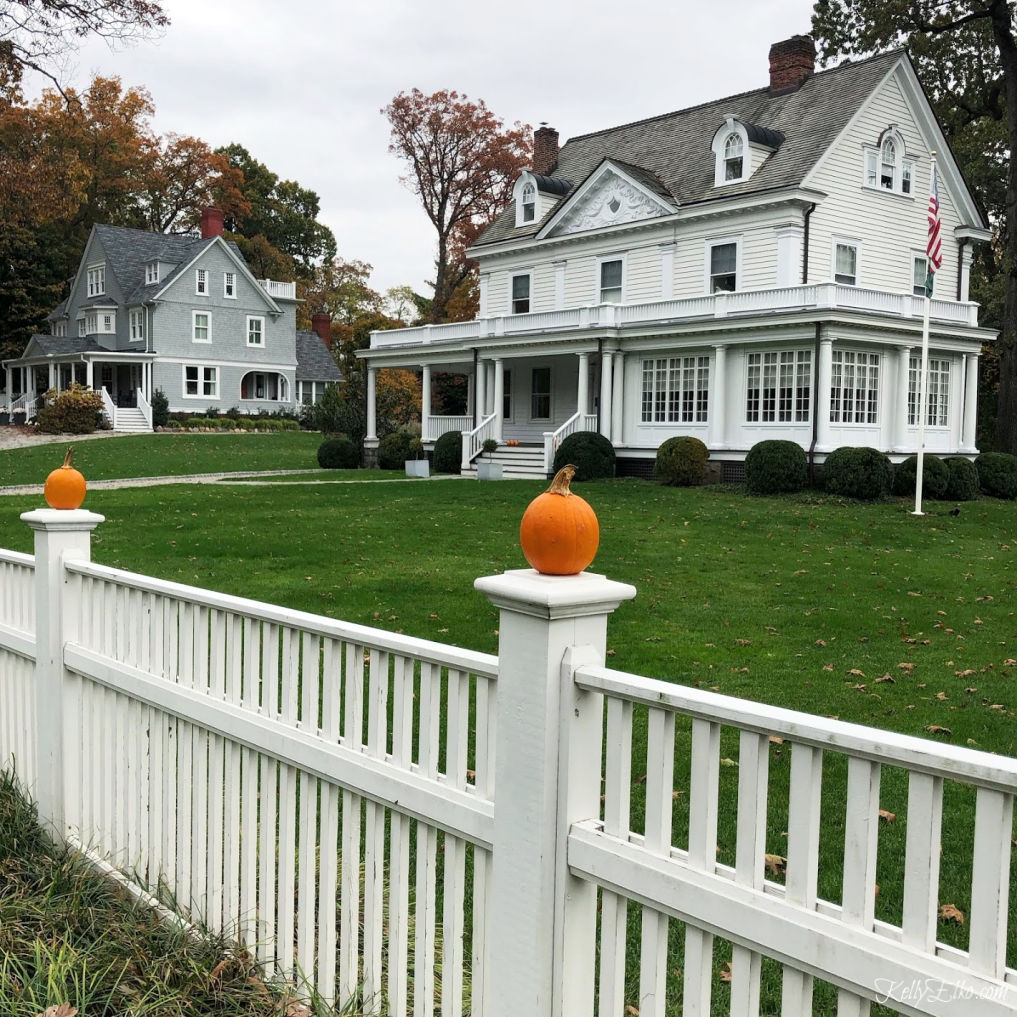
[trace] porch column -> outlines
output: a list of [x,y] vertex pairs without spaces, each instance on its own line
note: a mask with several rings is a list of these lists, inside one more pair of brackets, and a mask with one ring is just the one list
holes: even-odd
[[965,388],[963,418],[963,427],[961,437],[961,451],[972,453],[977,452],[976,435],[978,384],[978,355],[971,353],[965,355]]
[[708,411],[710,422],[710,444],[714,449],[721,450],[727,448],[726,435],[726,405],[727,387],[726,346],[718,344],[715,348],[714,373],[709,392],[710,405]]
[[493,411],[495,417],[494,424],[494,439],[500,443],[503,441],[504,410],[504,364],[502,358],[495,358],[494,363]]
[[53,389],[57,387],[58,379],[56,376],[57,372],[55,371],[56,366],[51,360],[48,365],[48,389]]
[[577,401],[577,411],[581,414],[588,414],[589,396],[589,353],[581,353],[579,356],[579,367]]
[[476,401],[475,405],[478,425],[486,414],[486,391],[487,369],[486,362],[482,360],[478,360],[477,365],[476,388]]
[[600,400],[599,409],[599,432],[610,440],[611,421],[612,369],[613,351],[604,348],[601,354]]
[[365,441],[372,441],[377,442],[376,407],[376,382],[377,368],[368,367],[367,376],[367,413]]
[[5,367],[5,389],[8,407],[12,398],[12,386],[13,376],[11,367]]
[[623,444],[623,426],[624,420],[623,416],[624,402],[624,365],[625,355],[619,351],[614,358],[613,369],[613,385],[611,415],[611,439],[614,444]]
[[970,285],[970,275],[973,258],[973,251],[970,242],[963,245],[961,252],[961,268],[959,294],[959,301],[964,302],[969,301],[970,297],[969,289]]
[[92,390],[94,383],[94,366],[93,361],[90,359],[85,361],[86,373],[86,387]]
[[911,347],[904,347],[898,350],[897,383],[897,395],[894,416],[894,425],[893,450],[899,452],[909,451],[908,430],[909,378],[910,367]]
[[422,374],[421,383],[422,387],[421,404],[421,439],[425,441],[430,439],[429,423],[431,412],[432,399],[431,386],[431,366],[425,363],[422,367]]
[[817,405],[815,409],[817,425],[817,451],[830,451],[830,403],[832,379],[832,339],[824,337],[820,342],[818,373],[818,392]]
[[490,415],[495,412],[494,401],[495,372],[495,362],[492,360],[487,362],[487,375],[485,381],[486,398],[487,404],[486,415]]

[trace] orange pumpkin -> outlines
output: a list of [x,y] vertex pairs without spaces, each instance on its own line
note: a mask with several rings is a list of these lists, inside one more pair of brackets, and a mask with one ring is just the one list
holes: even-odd
[[525,558],[532,567],[542,574],[555,575],[571,575],[580,573],[593,561],[599,544],[599,524],[594,511],[588,503],[570,490],[570,483],[576,471],[575,466],[567,465],[557,472],[549,488],[530,503],[525,512],[520,525],[520,542]]
[[67,452],[62,466],[52,471],[47,478],[44,487],[44,496],[48,505],[55,509],[78,509],[84,500],[86,492],[85,478],[72,464],[73,448],[69,448]]

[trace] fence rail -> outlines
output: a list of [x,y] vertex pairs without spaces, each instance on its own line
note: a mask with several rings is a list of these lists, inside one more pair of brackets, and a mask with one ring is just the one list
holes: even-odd
[[[1008,946],[1016,760],[751,703],[605,668],[606,617],[636,591],[600,576],[546,577],[527,570],[479,579],[475,585],[499,609],[500,655],[496,657],[92,564],[87,535],[103,518],[86,511],[37,510],[22,517],[36,532],[35,556],[0,551],[0,765],[13,766],[37,795],[41,814],[101,866],[114,866],[144,893],[242,941],[270,975],[309,981],[326,999],[370,1013],[487,1017],[619,1017],[635,1008],[642,1017],[761,1012],[867,1014],[873,1001],[908,1015],[997,1017],[1017,1015],[1017,975]],[[950,945],[938,941],[941,873],[949,865],[967,873],[965,934]],[[897,848],[887,842],[880,813],[883,792],[900,798]],[[957,795],[969,796],[974,818],[969,830],[948,827]],[[718,990],[717,957],[721,946],[731,959],[726,988]],[[903,863],[883,873],[881,858],[901,851]]]

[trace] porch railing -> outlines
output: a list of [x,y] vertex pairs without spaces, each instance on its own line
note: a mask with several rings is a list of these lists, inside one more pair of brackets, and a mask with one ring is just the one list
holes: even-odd
[[35,418],[42,400],[31,393],[25,393],[12,401],[11,406],[12,420],[14,414],[19,414],[24,413],[24,422],[28,422]]
[[569,435],[581,431],[593,431],[597,429],[598,419],[596,414],[584,414],[577,411],[574,415],[567,420],[553,432],[544,432],[544,467],[547,472],[551,471],[555,455],[563,439]]
[[100,389],[102,397],[103,405],[103,412],[109,423],[111,429],[116,430],[116,416],[117,412],[116,405],[105,385]]
[[145,396],[141,388],[136,389],[136,406],[143,414],[149,430],[153,428],[153,419],[152,408],[150,403]]
[[422,429],[422,441],[434,441],[446,433],[457,430],[464,433],[472,428],[473,420],[471,415],[455,416],[439,416],[429,415],[424,417]]
[[496,415],[492,414],[486,418],[474,429],[463,432],[462,451],[462,470],[469,469],[473,461],[480,455],[484,441],[495,437],[494,426]]

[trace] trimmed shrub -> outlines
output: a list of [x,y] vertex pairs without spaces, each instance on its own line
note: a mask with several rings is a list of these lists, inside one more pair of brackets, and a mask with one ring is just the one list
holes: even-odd
[[874,500],[884,497],[890,492],[893,478],[893,468],[889,457],[875,449],[867,447],[839,447],[827,456],[823,469],[823,476],[826,490],[832,494],[864,500]]
[[1009,453],[985,452],[976,457],[975,462],[981,491],[989,496],[1010,500],[1017,498],[1017,457]]
[[795,441],[770,439],[759,442],[750,449],[745,460],[745,471],[747,490],[752,494],[770,494],[802,491],[807,486],[807,460],[805,452]]
[[457,474],[461,473],[462,453],[462,431],[455,430],[446,432],[437,439],[434,446],[432,467],[436,473],[450,473]]
[[206,418],[194,417],[185,418],[184,426],[190,429],[195,429],[207,426],[207,422]]
[[979,488],[978,474],[974,462],[962,456],[952,456],[944,460],[949,472],[948,484],[944,496],[945,500],[962,501],[970,501],[978,498]]
[[667,439],[658,449],[653,469],[654,476],[665,486],[698,486],[704,482],[706,471],[706,465],[709,455],[707,446],[699,439],[689,436],[678,436]]
[[351,440],[343,436],[338,436],[327,439],[321,443],[317,451],[317,459],[320,467],[324,469],[356,469],[359,465],[359,451]]
[[162,388],[158,388],[153,392],[151,402],[153,427],[165,426],[169,418],[169,403],[168,398]]
[[584,481],[614,477],[616,455],[612,444],[607,438],[597,432],[589,431],[580,431],[567,436],[560,444],[554,459],[553,468],[554,473],[570,463],[576,467],[575,481]]
[[58,395],[53,389],[45,394],[46,404],[37,414],[36,421],[39,431],[54,434],[64,433],[79,434],[93,433],[97,428],[103,405],[101,393],[75,383]]
[[[923,466],[923,496],[934,499],[943,499],[949,482],[949,469],[941,458],[935,455],[925,454]],[[911,496],[915,495],[917,468],[917,456],[910,456],[897,466],[894,478],[894,493],[903,496]]]
[[403,469],[406,460],[412,458],[410,447],[412,435],[402,431],[395,431],[380,439],[378,450],[378,466],[383,469]]

